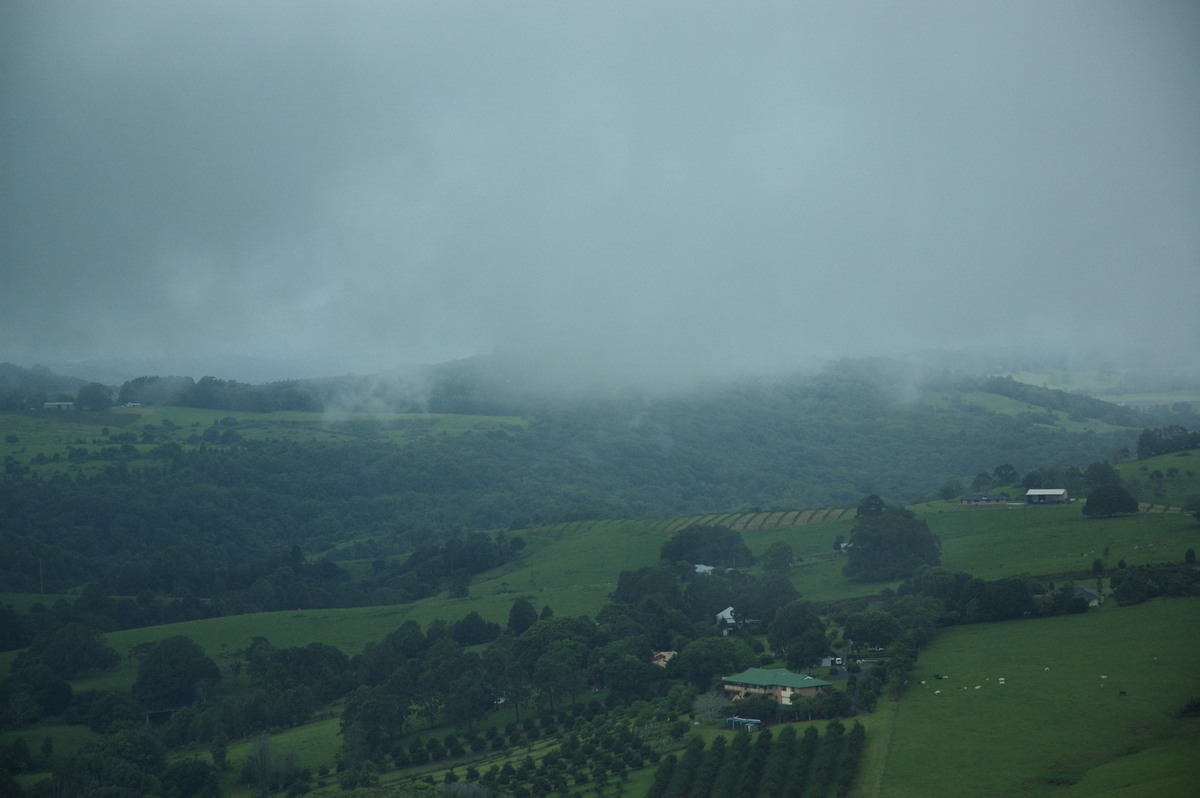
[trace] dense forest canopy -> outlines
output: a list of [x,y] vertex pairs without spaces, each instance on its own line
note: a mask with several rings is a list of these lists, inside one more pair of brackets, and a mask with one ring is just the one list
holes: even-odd
[[[381,571],[356,591],[345,591],[345,573],[318,562],[352,540],[357,558],[402,554],[466,535],[591,518],[663,517],[738,508],[852,506],[865,493],[902,503],[932,494],[946,479],[965,478],[1001,461],[1023,469],[1050,464],[1083,465],[1132,448],[1146,416],[1101,401],[1004,380],[922,371],[886,361],[846,361],[819,375],[732,382],[685,394],[600,397],[567,401],[538,398],[477,363],[450,364],[428,388],[424,402],[435,409],[528,410],[528,425],[481,424],[455,435],[414,434],[400,445],[378,434],[380,421],[344,424],[340,439],[311,443],[268,430],[251,438],[232,416],[204,429],[172,427],[135,416],[105,415],[107,437],[66,447],[64,463],[42,453],[21,458],[8,446],[0,489],[0,530],[8,555],[0,575],[3,590],[61,590],[100,579],[125,596],[143,591],[208,597],[243,593],[261,579],[259,605],[300,600],[299,606],[336,606],[379,599],[411,599],[452,580],[455,567],[422,574]],[[211,378],[142,378],[120,388],[119,399],[191,401],[207,408],[244,409],[263,397],[264,408],[320,406],[332,396],[351,397],[355,385],[315,381],[249,386]],[[981,392],[1026,401],[1029,410],[1015,415],[990,411],[969,399]],[[1078,432],[1054,422],[1056,411],[1105,422],[1102,432]],[[183,564],[166,582],[156,562],[164,557]],[[270,578],[279,568],[289,568],[281,583]],[[412,379],[396,395],[411,398]],[[299,561],[288,562],[293,547],[304,553]],[[914,395],[898,385],[921,386]]]

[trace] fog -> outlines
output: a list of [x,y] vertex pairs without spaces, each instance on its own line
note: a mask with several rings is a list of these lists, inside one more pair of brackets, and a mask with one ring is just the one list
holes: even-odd
[[562,364],[567,377],[657,380],[785,368],[820,358],[913,350],[1014,345],[1078,354],[1132,347],[1168,362],[1198,358],[1200,316],[1200,5],[1188,2],[873,3],[539,2],[161,2],[50,3],[9,0],[0,7],[0,359],[26,364],[120,357],[170,365],[220,357],[288,363],[295,376],[358,373],[498,351]]

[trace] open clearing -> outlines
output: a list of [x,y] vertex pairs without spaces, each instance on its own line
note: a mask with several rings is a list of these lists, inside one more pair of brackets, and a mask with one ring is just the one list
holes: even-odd
[[1200,639],[1193,633],[1200,621],[1200,598],[1161,600],[1134,607],[1108,607],[1082,615],[959,627],[942,630],[921,655],[898,711],[882,779],[881,796],[979,796],[1053,793],[1072,784],[1071,796],[1155,796],[1193,794],[1200,775],[1200,718],[1172,718],[1189,697],[1200,695]]

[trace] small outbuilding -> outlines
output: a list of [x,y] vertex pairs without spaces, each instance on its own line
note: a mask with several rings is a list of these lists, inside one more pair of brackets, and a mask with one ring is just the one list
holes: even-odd
[[761,728],[761,722],[759,719],[747,718],[743,718],[736,716],[726,718],[725,725],[726,729],[739,730],[744,730],[748,732],[758,732]]
[[1062,504],[1070,502],[1067,490],[1062,488],[1051,488],[1049,489],[1029,489],[1026,494],[1026,505]]

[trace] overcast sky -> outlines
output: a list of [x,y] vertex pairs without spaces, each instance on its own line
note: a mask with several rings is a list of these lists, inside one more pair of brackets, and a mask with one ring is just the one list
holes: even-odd
[[1101,345],[1152,344],[1158,353],[1195,358],[1200,346],[1200,4],[1189,2],[593,2],[6,2],[0,8],[0,357],[21,364],[100,357],[270,356],[304,360],[312,374],[374,371],[495,351],[568,352],[588,368],[639,374],[788,366],[815,357],[1016,343],[1073,351]]

